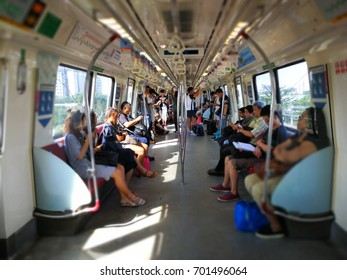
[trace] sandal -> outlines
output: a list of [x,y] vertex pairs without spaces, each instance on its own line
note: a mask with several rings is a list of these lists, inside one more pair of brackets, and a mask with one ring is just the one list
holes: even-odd
[[132,201],[128,200],[121,200],[120,203],[121,207],[135,207],[140,206],[138,205]]
[[[144,177],[151,178],[155,178],[158,174],[158,173],[154,171],[146,170],[146,174],[145,172]],[[149,173],[150,172],[152,173]]]
[[129,198],[132,202],[133,204],[134,202],[135,206],[140,206],[145,204],[145,200],[144,200],[141,198],[135,195],[131,195]]

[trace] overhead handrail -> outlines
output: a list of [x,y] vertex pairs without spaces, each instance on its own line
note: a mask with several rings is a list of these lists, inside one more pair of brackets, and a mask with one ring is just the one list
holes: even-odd
[[[221,132],[223,123],[224,107],[225,95],[223,91],[221,92],[223,92],[222,103],[220,104],[221,108],[220,117],[219,124],[219,128],[221,134],[222,132],[222,130]],[[222,87],[222,82],[218,77],[218,79],[220,83],[220,87]]]

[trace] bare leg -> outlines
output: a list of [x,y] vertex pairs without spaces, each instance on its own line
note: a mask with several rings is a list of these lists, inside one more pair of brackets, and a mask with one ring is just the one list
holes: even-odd
[[143,147],[138,145],[130,144],[126,146],[128,147],[126,148],[128,148],[134,151],[134,152],[137,156],[137,158],[141,164],[143,164],[143,160],[145,155],[145,151]]
[[266,213],[265,214],[267,217],[270,223],[271,228],[273,232],[277,232],[282,231],[282,228],[277,218],[274,214]]
[[124,170],[124,166],[120,164],[118,164],[114,172],[111,177],[112,177],[118,190],[119,190],[122,199],[123,198],[130,197],[132,194],[127,185],[125,178]]
[[146,202],[145,201],[139,197],[138,197],[132,193],[129,189],[127,184],[125,180],[124,168],[125,167],[118,163],[117,167],[111,177],[113,178],[116,186],[120,193],[121,198],[121,202],[131,203],[136,204],[131,206],[137,206],[142,205]]
[[228,188],[228,186],[230,182],[229,172],[228,169],[230,167],[228,167],[230,160],[228,156],[226,156],[224,162],[225,160],[224,171],[224,177],[222,185],[226,188]]
[[147,156],[148,154],[148,149],[149,149],[148,145],[144,143],[138,142],[136,145],[143,148],[144,152],[144,156]]
[[143,176],[152,178],[156,177],[158,173],[153,171],[148,170],[141,164],[137,158],[135,158],[135,162],[137,163],[137,171]]
[[229,175],[231,182],[231,194],[232,194],[236,195],[238,192],[238,173],[234,165],[234,162],[231,160],[230,159],[228,166]]
[[187,123],[189,132],[192,131],[191,120],[191,119],[189,116],[187,119]]
[[133,169],[129,170],[125,175],[125,181],[128,186],[130,182],[130,180],[131,178],[133,173]]

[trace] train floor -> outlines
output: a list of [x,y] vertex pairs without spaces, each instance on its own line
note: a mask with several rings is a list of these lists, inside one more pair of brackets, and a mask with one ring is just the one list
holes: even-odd
[[[149,154],[156,158],[151,163],[151,168],[159,172],[159,176],[153,179],[133,177],[130,184],[133,190],[146,200],[146,204],[137,208],[125,208],[120,206],[118,191],[113,191],[104,202],[100,210],[91,217],[80,232],[72,236],[41,236],[33,246],[17,259],[45,260],[49,259],[62,260],[114,259],[195,260],[225,260],[229,259],[240,260],[298,260],[307,259],[336,260],[347,259],[347,235],[337,225],[333,225],[330,240],[308,240],[287,238],[272,240],[258,239],[254,234],[237,231],[233,219],[235,202],[222,203],[217,201],[218,194],[210,191],[210,186],[221,183],[222,177],[209,176],[206,171],[216,165],[219,154],[218,144],[212,140],[211,136],[197,137],[187,136],[187,143],[184,170],[184,184],[182,180],[177,135],[170,126],[170,134],[158,138],[156,144],[151,146]],[[240,180],[240,194],[243,199],[251,199]]]

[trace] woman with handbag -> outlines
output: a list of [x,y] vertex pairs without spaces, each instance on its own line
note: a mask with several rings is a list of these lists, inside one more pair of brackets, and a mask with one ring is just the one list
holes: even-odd
[[[277,167],[282,167],[285,166],[282,170],[288,170],[288,166],[292,166],[304,158],[314,153],[319,150],[329,146],[329,140],[327,136],[326,126],[324,114],[320,108],[315,108],[311,107],[306,109],[298,119],[297,127],[300,133],[289,139],[276,147],[273,151],[273,153]],[[261,174],[262,172],[258,172],[247,176],[245,179],[245,186],[248,191],[267,217],[270,223],[261,228],[256,232],[256,236],[260,238],[270,239],[271,238],[280,238],[284,237],[284,231],[276,216],[270,211],[264,211],[263,207],[262,194],[265,188],[265,184]],[[268,191],[267,195],[271,195],[275,188],[282,178],[281,169],[277,168],[273,170],[274,176],[269,178],[267,186]]]
[[[89,148],[89,137],[85,138],[82,132],[83,130],[82,118],[83,114],[78,110],[71,111],[69,122],[69,132],[65,135],[64,147],[66,155],[71,166],[79,175],[82,179],[89,179],[90,176],[88,170],[91,166],[90,162],[87,158],[87,152]],[[120,193],[121,198],[120,202],[121,206],[132,207],[140,206],[145,204],[145,200],[137,196],[130,191],[125,180],[125,175],[124,166],[118,163],[116,167],[96,164],[95,167],[96,176],[104,178],[106,180],[113,179],[116,186]]]
[[[142,146],[131,144],[120,143],[117,138],[117,135],[122,135],[116,127],[116,123],[118,112],[115,108],[109,108],[106,113],[105,122],[103,129],[99,138],[100,142],[98,146],[96,146],[96,151],[110,151],[117,152],[119,155],[120,164],[124,162],[125,166],[130,164],[134,168],[135,166],[139,175],[150,178],[155,178],[158,174],[157,172],[146,169],[143,165],[145,155],[145,151]],[[137,154],[137,157],[134,155]]]

